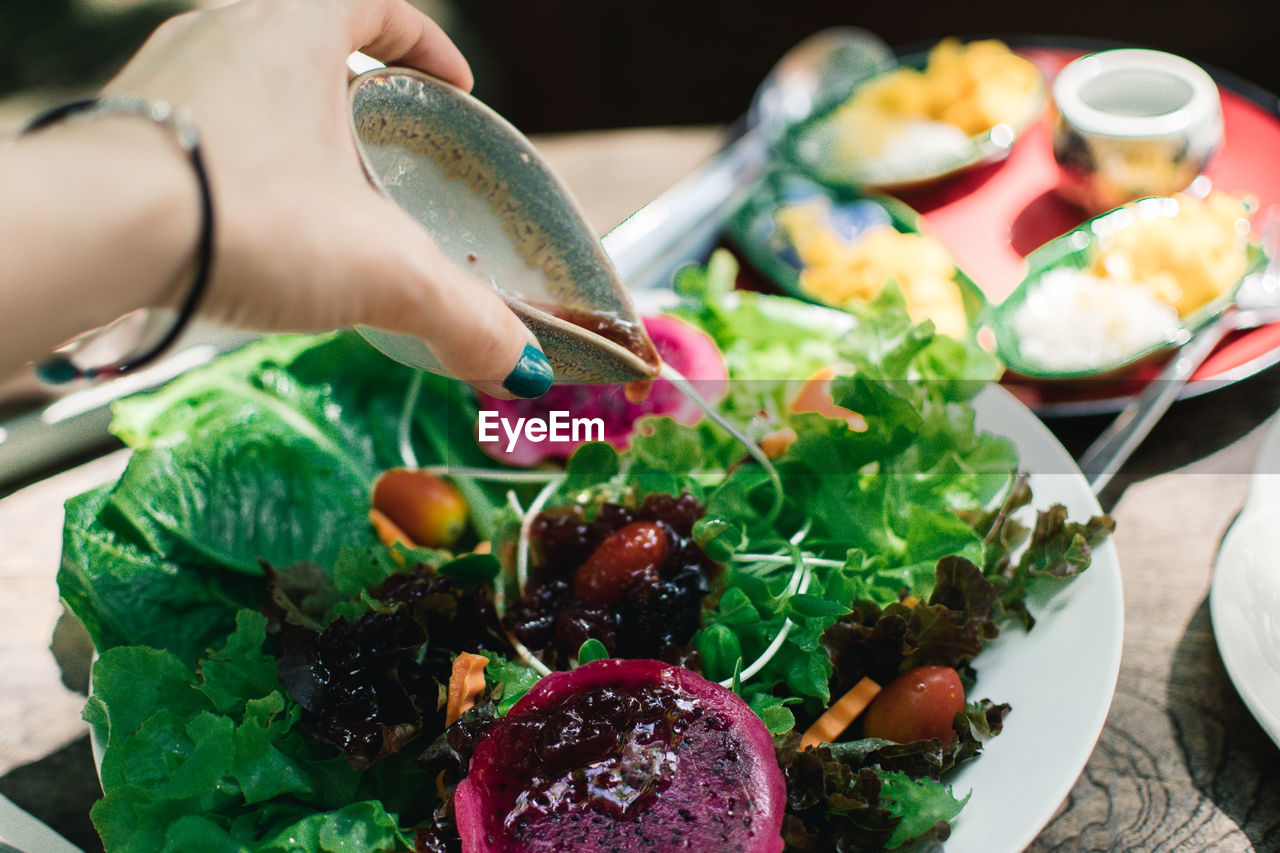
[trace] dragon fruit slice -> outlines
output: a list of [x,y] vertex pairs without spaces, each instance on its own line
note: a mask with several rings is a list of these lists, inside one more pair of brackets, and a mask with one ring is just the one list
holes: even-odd
[[[682,424],[695,424],[702,415],[701,409],[672,384],[660,378],[654,381],[647,397],[639,403],[629,402],[623,385],[557,385],[539,399],[506,401],[482,396],[481,409],[496,411],[500,419],[514,428],[521,418],[545,419],[550,412],[563,411],[576,418],[601,418],[604,424],[603,439],[622,450],[626,448],[636,420],[645,415],[669,415]],[[646,330],[663,360],[691,381],[701,395],[712,401],[721,399],[727,391],[727,372],[722,357],[713,340],[703,332],[669,315],[643,318]],[[548,439],[536,442],[523,435],[512,443],[506,434],[500,434],[497,441],[480,442],[481,448],[496,460],[519,466],[531,466],[547,459],[567,459],[582,441]]]
[[530,853],[614,851],[629,853],[685,850],[777,853],[783,849],[781,829],[786,807],[786,788],[766,726],[738,696],[688,670],[651,660],[607,659],[544,677],[486,736],[472,756],[468,775],[454,793],[454,810],[464,853]]

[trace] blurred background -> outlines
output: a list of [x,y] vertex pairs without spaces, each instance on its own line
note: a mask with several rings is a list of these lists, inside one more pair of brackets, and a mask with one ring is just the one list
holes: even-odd
[[[1038,3],[1025,0],[974,0],[964,3],[861,3],[848,0],[794,0],[788,3],[747,4],[705,0],[650,0],[644,3],[615,3],[581,0],[415,0],[446,27],[472,62],[477,78],[476,93],[528,133],[631,126],[726,123],[743,113],[757,84],[784,50],[819,28],[841,24],[862,26],[898,47],[930,42],[947,35],[1042,34],[1125,43],[1171,51],[1228,71],[1273,92],[1280,91],[1277,40],[1280,36],[1280,4],[1272,0],[1140,0],[1123,3]],[[218,5],[218,0],[0,0],[0,135],[9,135],[39,104],[95,87],[109,77],[163,18],[192,7]]]

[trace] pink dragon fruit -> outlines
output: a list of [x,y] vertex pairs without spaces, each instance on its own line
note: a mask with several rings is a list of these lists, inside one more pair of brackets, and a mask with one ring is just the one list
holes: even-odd
[[454,793],[454,810],[464,853],[595,853],[605,851],[658,853],[678,850],[780,853],[787,791],[770,736],[762,721],[732,692],[688,670],[652,660],[607,659],[545,677],[490,730],[472,756],[468,775]]

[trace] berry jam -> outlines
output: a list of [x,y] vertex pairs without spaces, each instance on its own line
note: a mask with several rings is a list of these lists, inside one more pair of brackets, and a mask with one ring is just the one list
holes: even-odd
[[706,511],[697,498],[685,496],[652,495],[637,508],[605,503],[589,522],[577,505],[545,511],[535,519],[531,531],[535,560],[524,596],[507,613],[503,625],[552,668],[566,667],[586,639],[599,639],[612,657],[650,658],[683,665],[692,662],[691,638],[700,625],[702,599],[718,569],[691,537],[693,525]]
[[591,802],[595,810],[622,820],[630,819],[650,802],[675,772],[675,750],[693,707],[689,699],[672,706],[670,692],[652,686],[633,692],[623,692],[607,684],[577,695],[556,706],[503,720],[494,731],[500,753],[510,756],[510,774],[523,781],[520,790],[496,803],[506,815],[505,823],[509,832],[532,817],[554,812],[562,801]]

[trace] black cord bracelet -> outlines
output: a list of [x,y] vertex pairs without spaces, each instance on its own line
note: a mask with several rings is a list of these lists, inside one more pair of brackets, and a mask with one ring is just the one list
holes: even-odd
[[170,326],[157,342],[135,355],[131,353],[118,362],[94,367],[81,367],[75,364],[70,355],[56,354],[37,365],[36,374],[42,381],[61,384],[77,379],[119,375],[155,360],[171,346],[191,321],[208,284],[211,270],[214,238],[214,216],[211,190],[196,131],[185,111],[174,109],[169,103],[126,95],[100,97],[71,102],[41,113],[22,130],[23,135],[72,117],[127,115],[145,118],[170,130],[190,162],[198,184],[201,222],[196,251],[193,281]]

